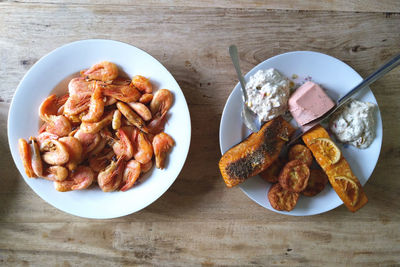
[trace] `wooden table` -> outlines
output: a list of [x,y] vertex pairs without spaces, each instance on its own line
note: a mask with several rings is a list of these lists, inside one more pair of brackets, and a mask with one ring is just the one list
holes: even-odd
[[[358,71],[364,77],[393,55],[400,52],[400,2],[396,0],[377,1],[373,0],[293,1],[212,1],[135,1],[135,5],[123,0],[97,1],[85,0],[71,4],[56,0],[23,1],[0,1],[0,96],[1,108],[0,253],[0,265],[51,265],[55,266],[88,265],[125,265],[140,264],[163,265],[291,265],[304,266],[333,265],[400,265],[400,141],[400,69],[393,71],[371,86],[379,104],[384,126],[383,144],[380,159],[372,176],[365,187],[370,202],[354,215],[342,206],[322,215],[307,217],[283,216],[267,210],[254,203],[237,188],[227,190],[216,166],[220,156],[218,140],[219,122],[224,104],[237,79],[226,49],[232,43],[239,45],[242,68],[245,73],[262,61],[274,55],[293,50],[311,50],[326,53],[342,60]],[[90,38],[114,39],[129,43],[145,50],[154,56],[169,69],[180,85],[188,102],[192,121],[192,143],[186,163],[176,182],[160,199],[140,212],[125,217],[109,220],[92,220],[75,217],[61,212],[43,201],[28,187],[15,168],[9,152],[6,131],[6,116],[8,107],[18,83],[29,68],[43,55],[68,42]]]

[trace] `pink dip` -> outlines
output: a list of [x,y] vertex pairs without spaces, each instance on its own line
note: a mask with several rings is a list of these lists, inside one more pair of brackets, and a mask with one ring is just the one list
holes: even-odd
[[289,109],[292,115],[299,125],[304,125],[313,120],[318,118],[335,106],[335,104],[327,95],[319,85],[309,81],[305,83],[294,92],[289,99],[288,103]]

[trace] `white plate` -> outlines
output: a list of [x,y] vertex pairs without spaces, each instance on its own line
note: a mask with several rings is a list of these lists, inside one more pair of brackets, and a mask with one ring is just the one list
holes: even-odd
[[[293,81],[297,82],[302,82],[307,76],[311,77],[313,81],[321,85],[326,89],[328,94],[335,100],[342,96],[361,81],[362,77],[348,65],[337,59],[327,55],[315,52],[303,51],[297,51],[278,55],[266,60],[255,67],[245,75],[245,80],[248,81],[249,77],[261,69],[275,68],[290,79],[294,73],[299,77]],[[322,192],[313,198],[301,196],[295,208],[291,212],[278,211],[272,208],[267,198],[267,193],[271,184],[256,176],[249,179],[245,182],[239,185],[245,194],[258,204],[277,213],[299,216],[313,215],[325,212],[335,208],[343,203],[329,184]],[[242,99],[239,84],[237,84],[227,100],[222,116],[220,126],[220,147],[221,153],[224,153],[230,148],[244,139],[249,133],[242,121],[240,114],[242,106]],[[377,108],[376,117],[376,138],[369,148],[363,150],[347,145],[343,146],[339,145],[345,157],[348,161],[353,171],[363,185],[367,182],[374,169],[379,157],[382,141],[382,122],[379,108]],[[375,97],[370,89],[366,87],[356,98],[360,100],[371,102],[377,104]]]
[[[55,207],[65,212],[82,217],[103,219],[124,216],[140,210],[149,205],[161,196],[171,185],[175,180],[180,172],[186,159],[190,144],[191,132],[191,127],[189,111],[185,98],[179,86],[173,77],[165,67],[149,54],[133,46],[120,42],[108,40],[85,40],[68,44],[56,49],[39,60],[26,74],[20,83],[16,91],[11,104],[8,121],[8,136],[11,153],[18,169],[28,185],[43,199]],[[176,143],[168,157],[167,166],[164,170],[154,168],[143,179],[142,183],[125,192],[104,193],[97,187],[92,187],[88,190],[76,191],[62,193],[55,190],[52,183],[48,180],[27,178],[18,152],[17,139],[32,136],[36,136],[40,123],[38,115],[38,108],[41,102],[52,92],[60,93],[61,89],[53,90],[62,81],[81,70],[103,60],[115,62],[120,69],[131,77],[137,74],[149,77],[155,89],[166,88],[172,91],[174,98],[174,103],[169,112],[170,116],[164,131],[172,136]],[[67,92],[67,88],[63,87],[62,91]]]

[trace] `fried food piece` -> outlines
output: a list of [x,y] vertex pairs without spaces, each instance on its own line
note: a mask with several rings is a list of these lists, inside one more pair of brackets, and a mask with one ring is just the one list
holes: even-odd
[[317,169],[313,169],[311,170],[310,171],[310,176],[306,189],[301,192],[304,196],[310,197],[314,196],[323,191],[323,190],[328,182],[328,178],[326,174],[321,170]]
[[260,177],[264,179],[266,181],[272,183],[277,183],[279,179],[279,175],[282,169],[286,162],[281,158],[279,158],[265,170],[259,173]]
[[301,144],[297,144],[290,148],[289,153],[288,152],[289,161],[295,160],[299,160],[306,164],[309,168],[311,166],[313,159],[313,157],[311,151],[305,146]]
[[258,174],[270,166],[278,157],[282,148],[283,144],[287,141],[294,131],[293,127],[280,116],[264,124],[258,132],[252,134],[240,143],[227,151],[221,158],[219,162],[219,168],[226,185],[230,188],[239,184],[249,178]]
[[[333,157],[331,152],[336,149],[331,146],[323,145],[331,142],[324,142],[330,139],[329,135],[323,127],[318,126],[313,129],[302,136],[303,141],[312,152],[317,162],[322,168],[327,175],[330,183],[335,191],[350,211],[355,212],[366,204],[368,200],[359,181],[352,171],[348,163],[340,152],[340,159],[336,161],[336,157]],[[330,148],[325,152],[324,147]],[[318,139],[324,141],[314,141]]]
[[283,188],[292,192],[300,192],[304,190],[307,186],[310,174],[310,170],[306,164],[299,160],[294,160],[287,163],[283,168],[279,176],[279,183]]
[[278,182],[270,187],[268,194],[268,198],[271,205],[274,209],[281,211],[289,211],[293,210],[293,209],[297,203],[300,194],[298,193],[289,191],[283,188],[282,187]]

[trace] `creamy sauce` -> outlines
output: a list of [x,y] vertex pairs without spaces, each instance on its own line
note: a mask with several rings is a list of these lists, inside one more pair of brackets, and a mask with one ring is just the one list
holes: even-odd
[[359,148],[368,148],[375,138],[375,122],[374,115],[375,105],[371,103],[354,100],[352,100],[339,109],[332,117],[330,121],[330,128],[340,142],[347,143]]
[[290,93],[289,84],[289,80],[272,67],[271,69],[257,71],[254,75],[252,75],[246,85],[246,89],[248,96],[247,106],[258,115],[260,121],[267,121],[285,113],[287,109],[287,104]]

